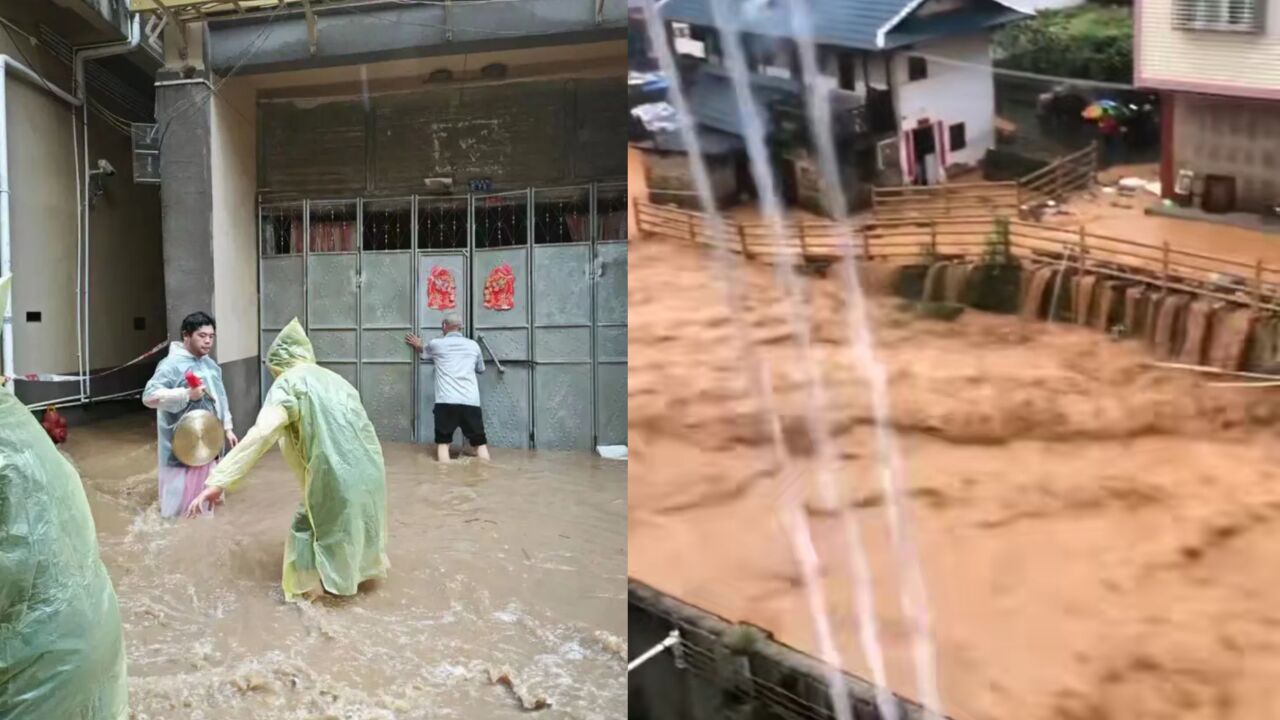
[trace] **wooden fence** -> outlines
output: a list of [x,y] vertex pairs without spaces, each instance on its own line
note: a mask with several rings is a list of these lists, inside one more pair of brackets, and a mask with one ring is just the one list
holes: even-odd
[[786,223],[780,235],[765,223],[722,219],[719,234],[707,217],[699,213],[635,201],[638,228],[642,235],[663,236],[726,249],[754,259],[831,263],[850,251],[858,259],[914,263],[953,258],[977,258],[992,252],[1007,252],[1024,260],[1062,265],[1084,271],[1280,312],[1280,267],[1175,249],[1166,242],[1155,243],[1135,241],[1088,232],[1084,227],[1074,229],[1004,218],[980,217],[885,221],[846,230],[828,221]]
[[1042,169],[1031,173],[1018,180],[1020,195],[1020,204],[1033,204],[1049,200],[1061,200],[1068,194],[1088,187],[1096,176],[1098,155],[1096,142],[1078,151],[1060,158]]
[[1062,200],[1068,193],[1087,188],[1097,173],[1097,145],[1092,143],[1087,147],[1058,159],[1046,166],[1015,181],[966,183],[946,183],[924,186],[874,187],[872,195],[873,211],[877,220],[889,221],[926,218],[1015,217],[1022,206],[1052,200]]

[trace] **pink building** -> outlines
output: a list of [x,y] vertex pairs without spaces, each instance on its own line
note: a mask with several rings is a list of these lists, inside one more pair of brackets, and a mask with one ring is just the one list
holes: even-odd
[[1172,194],[1179,170],[1191,170],[1198,176],[1217,174],[1235,177],[1238,209],[1260,210],[1280,205],[1280,0],[1135,0],[1135,84],[1160,92],[1162,100],[1162,151],[1161,178],[1166,198]]

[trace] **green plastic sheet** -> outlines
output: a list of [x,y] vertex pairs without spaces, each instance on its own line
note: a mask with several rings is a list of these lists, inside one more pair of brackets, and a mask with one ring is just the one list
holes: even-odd
[[[7,388],[0,388],[0,720],[124,720],[128,713],[124,642],[116,595],[98,550],[94,523],[78,472],[58,451],[34,417]],[[7,298],[7,278],[0,281],[0,316]]]

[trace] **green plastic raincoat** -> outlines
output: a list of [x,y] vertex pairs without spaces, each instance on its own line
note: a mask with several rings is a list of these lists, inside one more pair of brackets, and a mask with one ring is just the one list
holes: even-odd
[[302,482],[303,500],[294,518],[285,549],[282,586],[290,600],[321,589],[333,595],[354,595],[361,581],[387,576],[385,464],[378,438],[355,389],[340,376],[317,365],[312,346],[296,318],[277,337],[267,353],[267,364],[275,379],[253,428],[216,468],[205,485],[232,491],[275,442]]
[[[0,718],[28,720],[124,720],[128,710],[123,633],[115,592],[98,551],[94,521],[77,471],[58,451],[34,417],[8,389],[0,388]],[[0,317],[7,299],[7,279],[0,279]]]

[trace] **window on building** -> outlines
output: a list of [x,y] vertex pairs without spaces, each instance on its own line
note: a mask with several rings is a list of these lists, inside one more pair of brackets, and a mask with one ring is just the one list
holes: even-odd
[[966,128],[964,123],[957,123],[949,126],[949,141],[948,145],[951,152],[964,149],[967,144]]
[[1255,33],[1263,30],[1262,0],[1173,0],[1173,28],[1185,30],[1200,30]]
[[928,78],[928,68],[926,58],[911,55],[908,59],[908,81],[916,81]]

